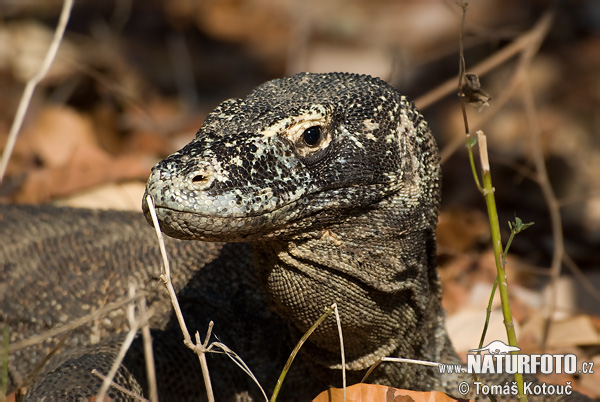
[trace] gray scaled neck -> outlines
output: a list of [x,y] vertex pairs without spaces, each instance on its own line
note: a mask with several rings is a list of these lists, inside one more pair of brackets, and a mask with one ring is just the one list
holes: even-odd
[[[398,356],[421,359],[439,359],[440,347],[433,344],[432,334],[445,333],[441,308],[441,289],[435,265],[435,240],[433,230],[420,213],[399,207],[397,197],[391,197],[380,202],[368,211],[355,211],[347,214],[342,222],[313,229],[291,239],[253,243],[255,264],[264,291],[280,317],[289,322],[296,339],[310,327],[333,302],[337,303],[341,318],[348,370],[360,370],[367,368],[382,356]],[[320,364],[332,368],[340,368],[339,339],[335,318],[329,317],[311,336],[307,344],[311,358]]]

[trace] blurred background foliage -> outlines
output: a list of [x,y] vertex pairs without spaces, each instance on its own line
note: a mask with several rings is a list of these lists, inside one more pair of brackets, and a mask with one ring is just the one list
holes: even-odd
[[[495,275],[484,203],[474,184],[462,142],[464,129],[456,88],[426,104],[420,101],[447,80],[456,80],[458,69],[458,39],[461,11],[453,0],[77,0],[56,61],[36,92],[8,169],[8,176],[0,186],[0,200],[7,202],[54,202],[76,206],[139,209],[142,187],[152,165],[190,140],[208,112],[226,98],[242,97],[262,81],[304,71],[347,71],[377,75],[417,101],[434,132],[444,156],[443,206],[438,233],[440,270],[445,286],[445,307],[457,320],[451,331],[468,328],[475,340],[459,335],[467,348],[476,346],[483,316],[482,306]],[[599,359],[599,318],[600,260],[600,2],[595,0],[563,1],[472,0],[467,14],[464,43],[467,69],[495,55],[525,35],[549,9],[555,9],[553,23],[539,51],[528,65],[519,64],[517,56],[494,64],[490,71],[480,76],[483,89],[492,97],[487,111],[469,110],[469,120],[486,131],[501,223],[513,220],[515,215],[535,225],[517,237],[512,246],[508,266],[520,336],[534,349],[543,345],[541,323],[535,320],[552,291],[558,300],[552,316],[567,330],[550,335],[549,346],[575,348],[590,359]],[[4,144],[25,82],[36,71],[48,47],[62,4],[61,0],[0,0],[0,149]],[[548,209],[548,201],[540,189],[532,155],[531,124],[524,109],[520,87],[510,85],[519,68],[532,89],[541,136],[540,146],[560,209],[566,257],[562,277],[556,279],[558,292],[550,289],[548,271],[555,246]],[[584,388],[600,396],[600,378],[588,376],[581,379]],[[504,99],[501,107],[493,108],[496,99]],[[505,223],[505,240],[510,229]],[[472,308],[475,315],[463,315]]]

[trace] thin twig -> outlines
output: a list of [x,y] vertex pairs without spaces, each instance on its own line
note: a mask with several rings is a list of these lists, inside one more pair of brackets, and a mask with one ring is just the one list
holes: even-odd
[[71,334],[69,332],[63,336],[53,348],[45,355],[43,359],[36,363],[33,369],[29,372],[27,376],[22,383],[18,384],[18,394],[27,389],[33,382],[33,381],[42,370],[46,364],[62,347]]
[[52,42],[43,61],[40,69],[27,83],[18,106],[9,134],[0,162],[0,183],[3,181],[4,175],[15,144],[34,91],[39,82],[42,80],[47,73],[55,57],[63,37],[66,26],[69,20],[70,14],[73,4],[73,0],[64,0],[62,9]]
[[335,304],[327,309],[315,322],[303,335],[294,348],[285,364],[283,369],[278,379],[274,390],[270,400],[271,402],[275,402],[277,398],[281,388],[284,380],[295,358],[303,344],[305,343],[308,338],[325,319],[333,312]]
[[[200,362],[204,381],[206,388],[207,395],[209,395],[209,401],[213,393],[212,384],[210,378],[206,357],[206,349],[200,338],[198,330],[195,334],[196,342],[196,346],[194,349],[198,357]],[[207,335],[204,341],[208,340],[208,339],[212,330],[212,326],[210,326],[207,332]]]
[[[550,10],[541,17],[533,28],[513,42],[471,68],[470,71],[481,77],[513,57],[528,47],[532,41],[537,41],[537,38],[544,37],[551,23],[553,14]],[[415,99],[414,103],[419,109],[424,109],[450,94],[456,90],[456,78],[451,78],[427,93]]]
[[57,336],[61,334],[72,330],[86,323],[94,320],[106,314],[111,311],[118,309],[127,304],[144,297],[144,294],[141,292],[136,294],[133,298],[127,297],[117,301],[108,304],[84,316],[59,327],[52,329],[26,339],[10,344],[8,350],[12,352],[31,346],[38,344],[49,338]]
[[[155,402],[158,400],[158,394],[156,376],[154,356],[152,346],[152,339],[149,325],[146,319],[142,329],[143,345],[146,367],[146,372],[150,393],[150,401]],[[138,303],[139,311],[141,317],[147,317],[148,312],[145,298],[141,298]]]
[[549,211],[552,230],[554,249],[550,272],[551,272],[551,279],[550,286],[552,291],[549,294],[550,302],[545,304],[544,314],[545,322],[543,337],[542,347],[545,348],[551,324],[551,317],[552,313],[556,307],[556,281],[560,275],[563,259],[565,254],[561,214],[560,213],[560,206],[550,183],[542,150],[541,139],[541,130],[538,118],[532,91],[529,79],[522,79],[522,97],[529,128],[533,160],[535,165],[538,178],[538,183],[541,189]]
[[[493,58],[495,62],[504,62],[516,54],[521,53],[520,59],[510,80],[500,95],[496,97],[491,106],[481,118],[471,125],[474,131],[479,129],[498,113],[507,102],[513,95],[517,88],[523,74],[540,47],[542,41],[546,36],[550,28],[554,15],[552,11],[547,11],[538,21],[534,27],[514,42],[520,46],[513,47],[516,53],[506,53],[511,57],[494,59],[503,49],[491,56],[483,62],[473,67],[472,71],[479,75],[483,75],[488,72],[481,68],[482,64]],[[458,136],[439,152],[442,164],[464,144],[464,137]],[[442,85],[447,85],[453,81],[450,80]],[[418,102],[422,99],[420,97],[415,103],[419,106]]]
[[221,349],[223,353],[227,356],[237,365],[256,383],[264,397],[266,402],[269,400],[263,388],[256,377],[247,365],[242,359],[239,355],[238,355],[232,350],[224,344],[220,342],[213,342],[207,348],[208,351],[216,353],[220,353],[213,349],[217,348],[217,347]]
[[[195,352],[199,359],[209,402],[214,402],[214,397],[205,355],[206,349],[200,341],[196,344],[192,341],[183,316],[170,275],[170,267],[167,255],[164,241],[154,206],[154,203],[151,196],[147,194],[146,201],[150,212],[157,237],[159,242],[159,246],[163,262],[161,278],[167,288],[177,318],[184,338],[184,344]],[[207,334],[210,335],[211,325]]]
[[342,376],[343,392],[344,402],[346,402],[347,394],[346,375],[345,352],[343,336],[340,317],[338,308],[335,302],[333,305],[338,331],[340,342],[341,359],[342,369]]
[[376,367],[378,367],[380,363],[385,362],[404,363],[421,365],[435,367],[440,367],[441,363],[422,360],[404,358],[394,357],[382,357],[370,367],[361,380],[361,383],[366,381],[366,380]]
[[[135,318],[135,303],[130,303],[127,307],[127,317],[130,328],[108,373],[97,395],[97,400],[103,401],[108,390],[113,383],[113,379],[117,372],[130,346],[133,341],[140,326],[140,320],[146,320],[146,317]],[[129,297],[132,298],[135,296],[137,288],[135,284],[131,283],[129,287]]]
[[[149,400],[144,398],[141,396],[111,381],[111,386],[116,389],[123,393],[124,393],[140,401],[145,402],[149,402]],[[92,369],[91,374],[95,375],[104,381],[105,381],[109,378],[103,374],[96,369]]]

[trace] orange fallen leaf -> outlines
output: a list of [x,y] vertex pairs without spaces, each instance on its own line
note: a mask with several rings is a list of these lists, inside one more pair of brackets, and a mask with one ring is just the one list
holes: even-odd
[[[406,401],[425,402],[446,402],[467,401],[464,399],[456,399],[442,392],[435,391],[425,392],[405,390],[377,384],[367,384],[361,383],[347,387],[347,402],[402,402]],[[343,389],[337,388],[331,388],[328,390],[324,391],[315,398],[313,402],[343,402]]]

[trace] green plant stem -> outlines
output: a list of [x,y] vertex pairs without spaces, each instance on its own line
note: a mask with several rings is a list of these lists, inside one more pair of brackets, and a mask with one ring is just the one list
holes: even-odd
[[[485,338],[489,324],[492,309],[493,299],[494,299],[498,284],[498,278],[496,277],[490,296],[488,303],[488,305],[486,311],[486,317],[479,344],[478,349],[482,349]],[[481,354],[481,351],[476,353]]]
[[506,265],[506,257],[509,249],[516,233],[514,230],[511,230],[511,233],[506,245],[504,251],[502,255],[502,259],[503,267],[507,266]]
[[[500,232],[500,228],[493,187],[491,174],[487,152],[486,138],[482,131],[477,131],[481,163],[481,170],[483,186],[483,192],[486,202],[487,210],[490,223],[491,233],[497,273],[497,281],[502,307],[502,311],[508,339],[509,345],[513,346],[517,345],[515,329],[511,313],[506,274],[503,262],[503,251]],[[524,393],[523,378],[520,373],[515,373],[514,376],[518,388],[520,401],[528,401]]]
[[1,356],[2,364],[2,371],[0,375],[0,401],[4,402],[6,399],[5,395],[7,391],[8,385],[8,357],[9,335],[9,328],[8,324],[3,324],[3,333],[2,340],[3,338],[2,347],[2,352]]
[[298,352],[302,346],[308,338],[316,329],[334,310],[334,306],[330,306],[307,331],[302,337],[293,350],[290,355],[279,377],[276,385],[270,400],[270,402],[275,402],[284,380],[290,367]]
[[[491,315],[493,301],[498,285],[498,277],[496,277],[490,296],[487,307],[486,312],[486,318],[483,329],[478,348],[481,349],[483,345],[489,324],[489,320]],[[513,229],[508,240],[503,252],[502,257],[502,264],[505,269],[506,263],[506,257],[511,244],[517,232]],[[482,352],[478,352],[479,355]]]
[[[481,186],[477,171],[472,150],[473,146],[471,142],[471,136],[467,131],[467,146],[469,159],[473,177],[476,185],[479,192],[483,193],[483,190]],[[463,108],[463,115],[466,119],[466,113],[464,100],[461,99],[461,105]]]

